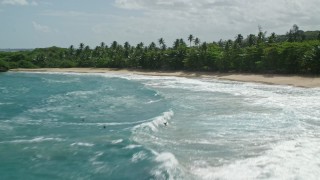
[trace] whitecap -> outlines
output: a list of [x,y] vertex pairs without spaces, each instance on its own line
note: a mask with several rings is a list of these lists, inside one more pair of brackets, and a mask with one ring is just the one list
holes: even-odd
[[140,152],[133,154],[132,159],[131,157],[131,162],[136,163],[142,160],[146,159],[147,155],[145,152],[141,151]]
[[81,142],[78,142],[70,144],[72,146],[80,146],[91,147],[95,145],[91,143],[89,143]]
[[126,149],[132,149],[137,148],[142,146],[140,145],[130,144],[132,145],[129,145],[123,148]]
[[122,140],[124,139],[119,139],[111,141],[112,144],[118,144],[124,141]]
[[161,101],[163,99],[158,99],[160,100],[151,100],[145,103],[146,104],[151,104],[156,103]]
[[157,153],[155,158],[155,162],[159,163],[159,165],[153,169],[152,168],[151,174],[157,179],[167,179],[171,180],[176,179],[185,179],[185,174],[182,169],[182,168],[179,163],[175,156],[172,153],[168,152],[164,152],[162,153]]
[[70,92],[66,93],[66,96],[77,96],[75,97],[81,96],[92,95],[98,93],[95,91],[72,91],[74,92]]
[[133,131],[136,131],[138,129],[142,130],[143,129],[148,129],[154,132],[158,131],[158,127],[161,125],[164,125],[166,122],[167,126],[169,122],[170,121],[174,114],[175,113],[171,110],[166,112],[165,112],[160,116],[153,118],[150,122],[146,122],[136,126],[133,129]]

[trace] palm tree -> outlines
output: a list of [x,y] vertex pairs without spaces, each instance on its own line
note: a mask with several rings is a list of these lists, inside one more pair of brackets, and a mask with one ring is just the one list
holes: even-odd
[[227,51],[229,51],[230,50],[233,43],[234,42],[230,39],[226,42],[225,49]]
[[181,38],[179,41],[180,45],[185,46],[187,46],[183,39]]
[[69,48],[69,54],[72,55],[74,54],[74,46],[72,44]]
[[190,43],[190,48],[191,46],[191,44],[194,39],[194,37],[191,33],[188,38],[188,39]]
[[274,43],[276,40],[276,34],[273,32],[268,39],[268,43]]
[[124,45],[125,50],[128,51],[130,49],[130,45],[129,42],[125,42]]
[[80,43],[79,48],[81,52],[84,48],[84,43]]
[[137,43],[136,49],[140,50],[141,49],[145,46],[144,45],[141,41],[138,45]]
[[111,47],[114,51],[118,46],[118,45],[117,41],[113,41],[112,45],[111,43]]
[[197,46],[200,44],[200,39],[199,38],[195,38],[194,42],[196,47]]
[[89,51],[90,50],[90,46],[86,45],[88,46],[85,46],[85,51]]
[[131,47],[129,43],[130,42],[125,42],[124,45],[124,54],[127,59],[129,56],[129,52]]
[[101,42],[100,46],[101,48],[105,48],[105,43],[103,42]]
[[251,46],[255,45],[256,43],[256,36],[254,34],[250,34],[248,37],[248,45]]
[[160,38],[159,41],[159,45],[160,45],[162,50],[165,50],[166,48],[166,46],[163,38]]
[[243,37],[241,34],[238,34],[235,41],[240,47],[242,45]]
[[221,38],[218,43],[218,46],[222,48],[223,48],[225,43],[224,42]]
[[149,46],[150,51],[151,50],[155,50],[156,48],[156,44],[153,42],[151,42]]
[[84,43],[80,43],[79,48],[79,50],[78,48],[76,52],[77,56],[80,56],[81,55],[84,48]]
[[202,42],[201,49],[206,52],[208,48],[208,46],[206,42],[204,42],[203,44]]
[[173,45],[173,48],[176,49],[180,46],[180,40],[178,39],[176,39]]
[[162,38],[161,37],[158,41],[160,46],[162,46],[164,43],[164,39]]

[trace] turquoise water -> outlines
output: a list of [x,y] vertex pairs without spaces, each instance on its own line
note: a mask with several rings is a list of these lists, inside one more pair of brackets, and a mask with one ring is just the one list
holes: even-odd
[[155,77],[126,74],[93,74],[17,73],[0,73],[0,179],[318,179],[320,175],[320,89],[308,89],[285,86],[276,86],[205,79],[192,79],[173,77]]

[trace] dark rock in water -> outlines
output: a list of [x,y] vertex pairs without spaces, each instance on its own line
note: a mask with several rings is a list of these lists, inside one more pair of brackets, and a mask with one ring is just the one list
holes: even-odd
[[0,67],[0,72],[6,72],[10,69],[4,67]]

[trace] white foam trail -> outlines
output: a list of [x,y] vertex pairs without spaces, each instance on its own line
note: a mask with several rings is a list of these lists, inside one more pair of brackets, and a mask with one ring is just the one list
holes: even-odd
[[42,125],[45,123],[46,125],[59,126],[115,126],[130,125],[134,125],[150,121],[151,120],[145,120],[133,122],[110,122],[106,123],[102,122],[91,122],[93,123],[85,122],[78,122],[80,123],[74,122],[61,122],[57,121],[54,119],[47,119],[35,120],[29,119],[26,117],[16,117],[14,121],[10,120],[6,120],[2,122],[9,123],[13,123],[25,125]]
[[145,103],[146,104],[150,104],[158,102],[159,102],[163,99],[158,99],[160,100],[151,100]]
[[53,138],[39,137],[35,137],[37,138],[29,139],[21,139],[17,140],[9,141],[0,142],[1,143],[37,143],[49,141],[55,141],[59,142],[64,141],[63,139],[59,138]]

